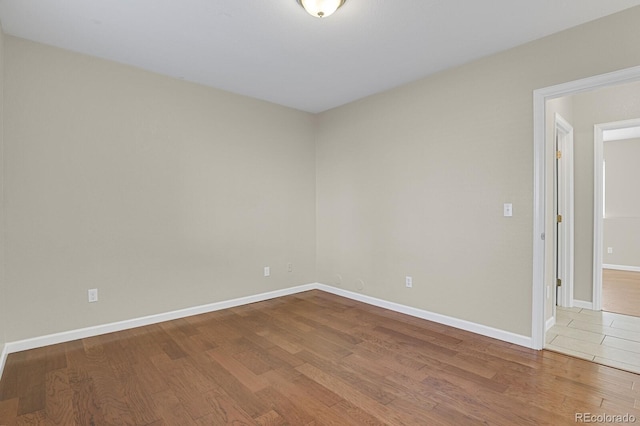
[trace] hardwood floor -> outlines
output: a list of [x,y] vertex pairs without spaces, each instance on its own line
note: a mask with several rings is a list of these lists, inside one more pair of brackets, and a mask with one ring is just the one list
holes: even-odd
[[640,272],[623,271],[607,269],[603,269],[603,285],[602,294],[603,310],[605,311],[640,317]]
[[640,379],[638,375],[548,351],[536,351],[374,307],[317,290],[254,304],[9,355],[0,386],[0,424],[109,425],[212,425],[231,424],[268,425],[376,424],[415,425],[485,424],[504,425],[575,424],[576,413],[631,415],[640,420]]

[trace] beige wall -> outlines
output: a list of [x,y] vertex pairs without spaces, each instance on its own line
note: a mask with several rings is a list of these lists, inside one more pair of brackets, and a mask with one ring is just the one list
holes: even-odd
[[[640,35],[640,8],[635,8],[514,49],[321,114],[317,142],[317,269],[319,282],[336,283],[341,275],[340,286],[356,291],[359,279],[365,280],[365,294],[528,336],[531,332],[532,280],[533,125],[532,93],[535,89],[640,64],[640,51],[636,46]],[[513,202],[514,216],[508,219],[501,215],[504,202]],[[404,276],[413,275],[413,289],[404,287]]]
[[3,129],[4,115],[3,109],[4,77],[4,34],[0,24],[0,354],[2,353],[6,340],[6,296],[5,263],[4,254],[5,250],[4,205],[4,176],[5,172],[4,159],[4,133]]
[[[604,143],[604,158],[606,162],[605,215],[603,222],[603,264],[619,265],[640,268],[640,193],[637,189],[640,182],[640,138],[610,141]],[[608,254],[607,247],[613,248],[613,253]]]
[[[640,138],[632,138],[632,139],[609,141],[603,143],[603,154],[606,165],[606,187],[605,218],[628,217],[640,217],[640,193],[637,188],[640,183]],[[633,90],[636,96],[640,96],[640,85],[636,85],[637,90]],[[636,118],[640,118],[640,110],[639,110]]]
[[[6,338],[12,341],[250,295],[315,282],[315,208],[314,117],[309,114],[176,80],[129,67],[10,37],[5,35],[5,178],[7,313],[10,320]],[[87,304],[88,288],[99,288],[99,303]],[[263,266],[271,266],[271,277],[263,278]],[[289,261],[295,267],[292,273],[286,272]]]
[[[640,118],[640,82],[601,89],[572,96],[574,127],[574,167],[575,189],[575,266],[574,299],[591,302],[593,289],[593,244],[594,178],[593,170],[594,166],[594,125],[636,118]],[[603,254],[603,264],[612,263],[611,259],[605,250]]]

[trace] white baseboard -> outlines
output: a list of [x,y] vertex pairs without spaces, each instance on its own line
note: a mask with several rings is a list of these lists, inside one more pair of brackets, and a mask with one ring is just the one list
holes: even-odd
[[316,284],[308,284],[300,286],[253,295],[174,311],[106,324],[58,333],[12,342],[6,343],[5,347],[6,353],[12,353],[70,341],[99,335],[158,323],[215,311],[262,301],[306,291],[316,289]]
[[602,265],[603,269],[609,269],[625,271],[638,272],[640,272],[640,267],[638,266],[617,265],[613,264],[604,264]]
[[533,341],[531,337],[521,335],[460,319],[372,297],[319,283],[313,283],[304,285],[199,306],[153,315],[58,333],[6,343],[0,356],[0,378],[1,378],[7,356],[12,353],[104,334],[158,323],[248,304],[316,289],[365,303],[471,332],[522,346],[532,348]]
[[401,313],[435,322],[445,325],[493,338],[533,349],[533,342],[531,337],[517,334],[503,330],[444,315],[376,298],[338,288],[318,283],[316,287],[320,290],[355,300]]
[[555,316],[551,316],[546,322],[545,325],[545,331],[547,331],[553,327],[556,324],[556,320]]
[[2,377],[2,373],[3,373],[6,360],[8,353],[7,345],[5,343],[0,354],[0,380]]
[[590,302],[579,300],[574,299],[573,302],[573,306],[579,308],[593,310],[593,304],[594,303]]

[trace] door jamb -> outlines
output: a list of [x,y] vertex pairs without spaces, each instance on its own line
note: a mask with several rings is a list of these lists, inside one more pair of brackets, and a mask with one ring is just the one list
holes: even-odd
[[[562,215],[562,238],[563,244],[558,254],[558,263],[562,258],[563,269],[561,274],[556,278],[562,278],[562,285],[559,290],[561,297],[561,306],[568,308],[573,307],[574,249],[574,202],[573,147],[573,126],[560,115],[556,113],[554,119],[554,132],[558,138],[558,149],[562,152],[561,156],[562,166],[558,168],[557,183],[556,189],[563,195],[557,198],[559,203],[556,211]],[[562,132],[562,140],[558,137]]]

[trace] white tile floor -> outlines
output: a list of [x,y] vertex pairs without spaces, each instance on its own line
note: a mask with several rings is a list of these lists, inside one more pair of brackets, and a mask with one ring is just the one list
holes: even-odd
[[606,312],[595,311],[578,308],[563,308],[557,307],[556,325],[547,331],[545,348],[547,349],[630,371],[640,374],[640,317],[635,317]]

